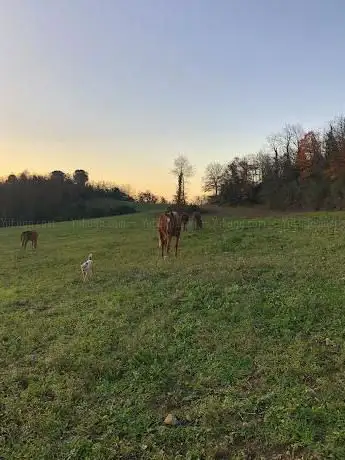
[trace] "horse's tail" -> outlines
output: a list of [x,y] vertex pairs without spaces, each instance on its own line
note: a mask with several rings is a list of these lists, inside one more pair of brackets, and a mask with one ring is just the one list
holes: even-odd
[[21,242],[25,241],[24,240],[24,232],[22,232],[20,238]]

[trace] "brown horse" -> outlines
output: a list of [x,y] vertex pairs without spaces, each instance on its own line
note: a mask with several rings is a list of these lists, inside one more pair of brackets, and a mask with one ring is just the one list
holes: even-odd
[[194,230],[195,229],[202,229],[203,224],[200,212],[197,212],[197,211],[193,213]]
[[164,248],[166,248],[167,255],[169,254],[171,241],[174,236],[176,240],[175,243],[175,257],[177,256],[178,246],[180,237],[181,229],[181,216],[177,212],[173,211],[168,211],[160,216],[158,220],[159,246],[161,250],[162,257],[164,257]]
[[25,250],[28,242],[29,241],[33,242],[32,243],[32,248],[35,248],[36,250],[37,245],[38,233],[35,231],[23,231],[21,235],[21,244],[24,248]]

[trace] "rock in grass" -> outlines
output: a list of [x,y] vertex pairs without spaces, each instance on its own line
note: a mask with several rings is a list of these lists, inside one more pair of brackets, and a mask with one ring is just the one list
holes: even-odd
[[214,459],[217,460],[230,460],[230,452],[227,450],[223,449],[219,449],[215,454]]
[[168,414],[165,419],[164,422],[165,425],[174,426],[178,425],[178,421],[176,417],[172,414]]

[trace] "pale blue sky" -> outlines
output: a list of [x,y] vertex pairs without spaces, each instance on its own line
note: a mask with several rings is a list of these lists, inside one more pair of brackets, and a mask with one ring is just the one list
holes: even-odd
[[94,180],[104,179],[132,185],[136,190],[150,188],[154,192],[170,195],[174,190],[173,178],[168,174],[174,158],[181,152],[186,154],[198,171],[190,186],[192,196],[199,193],[200,179],[207,163],[213,160],[226,162],[238,154],[254,153],[261,148],[267,135],[280,129],[286,123],[299,122],[306,127],[319,127],[345,110],[345,2],[341,0],[184,0],[0,0],[0,175],[26,168],[31,171],[46,172],[57,168],[72,172],[75,168],[86,168]]

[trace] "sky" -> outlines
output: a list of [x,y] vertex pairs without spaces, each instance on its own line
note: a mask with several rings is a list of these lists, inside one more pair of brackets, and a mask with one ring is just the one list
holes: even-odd
[[300,123],[306,128],[318,128],[345,111],[345,2],[341,0],[26,0],[0,0],[0,176],[27,170],[44,174],[56,169],[71,173],[76,169],[86,169],[93,181],[101,180],[130,185],[135,193],[147,189],[170,198],[175,189],[175,181],[170,172],[175,158],[181,153],[186,155],[197,171],[189,186],[189,196],[201,195],[201,181],[206,165],[212,161],[228,162],[236,156],[255,153],[261,149],[268,135],[279,130],[287,123]]

